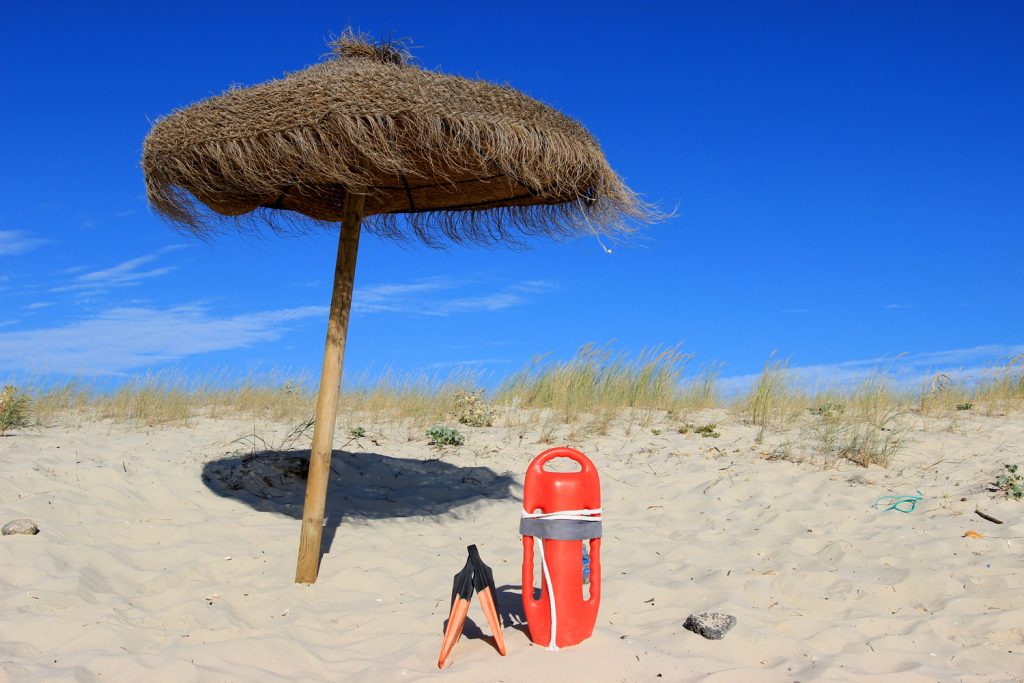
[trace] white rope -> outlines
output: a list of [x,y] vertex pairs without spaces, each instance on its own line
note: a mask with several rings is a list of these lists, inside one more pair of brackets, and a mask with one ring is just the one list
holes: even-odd
[[555,605],[555,597],[550,575],[543,548],[544,546],[544,539],[540,538],[536,538],[535,546],[540,557],[544,578],[548,591],[551,627],[549,644],[546,650],[553,651],[558,651],[559,649],[556,644],[557,624],[557,613]]
[[[546,649],[550,651],[557,651],[561,649],[556,646],[557,626],[557,613],[555,603],[555,594],[544,552],[544,539],[535,537],[534,545],[540,557],[544,579],[548,592],[551,620],[551,632],[549,645]],[[522,518],[531,519],[539,519],[602,522],[602,508],[596,509],[585,509],[550,512],[529,513],[525,509],[521,511]]]

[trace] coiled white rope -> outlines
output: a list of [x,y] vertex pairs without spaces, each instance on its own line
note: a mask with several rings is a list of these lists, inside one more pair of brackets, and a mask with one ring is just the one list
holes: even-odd
[[[551,632],[549,644],[546,649],[550,651],[557,651],[561,649],[556,646],[557,627],[557,613],[555,603],[555,594],[544,552],[544,538],[535,536],[535,548],[540,557],[544,579],[548,592],[551,620]],[[531,513],[524,509],[521,513],[523,519],[566,520],[571,521],[602,522],[602,508],[596,509],[585,509],[550,512],[541,512]]]

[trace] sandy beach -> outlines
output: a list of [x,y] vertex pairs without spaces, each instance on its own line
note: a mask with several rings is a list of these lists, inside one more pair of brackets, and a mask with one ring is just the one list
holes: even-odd
[[[182,0],[172,3],[6,3],[1,52],[6,173],[0,223],[0,683],[392,683],[1024,683],[1024,316],[1020,314],[1024,211],[1024,3],[816,2],[479,3],[216,3]],[[543,451],[564,446],[583,452],[598,469],[601,499],[591,501],[587,465],[551,509],[528,468]],[[596,624],[582,626],[569,601],[600,595]],[[693,623],[705,617],[728,628],[711,636]],[[600,556],[582,554],[600,525]]]
[[[0,439],[0,518],[31,518],[41,527],[39,535],[2,537],[0,670],[5,681],[213,681],[289,680],[614,681],[987,681],[1020,680],[1024,671],[1024,506],[985,489],[1004,462],[1024,461],[1024,417],[971,415],[955,419],[915,417],[903,451],[889,469],[775,459],[772,443],[754,443],[758,430],[722,411],[709,411],[722,435],[712,439],[665,428],[619,430],[575,442],[601,469],[605,515],[603,602],[593,638],[554,654],[531,644],[525,631],[520,595],[521,542],[517,530],[524,472],[531,458],[548,447],[501,427],[468,429],[465,446],[438,449],[399,430],[368,429],[366,438],[336,438],[323,563],[315,586],[292,583],[303,490],[304,443],[280,450],[253,450],[253,433],[270,446],[282,444],[290,425],[204,418],[189,426],[133,430],[103,422],[33,429]],[[476,601],[447,669],[438,672],[436,662],[453,574],[463,565],[467,544],[476,543],[495,574],[509,655],[502,659],[492,647]],[[732,613],[738,624],[720,641],[707,640],[681,628],[688,614],[704,611]],[[919,492],[925,497],[910,514],[872,508],[878,496]],[[976,506],[1006,523],[998,526],[974,514]]]

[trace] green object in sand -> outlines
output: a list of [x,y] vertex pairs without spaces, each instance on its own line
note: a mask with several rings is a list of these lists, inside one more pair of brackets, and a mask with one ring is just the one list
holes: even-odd
[[909,513],[915,510],[916,504],[924,498],[923,494],[917,490],[917,495],[895,496],[896,495],[884,496],[878,498],[872,507],[876,509],[891,510],[896,510],[902,513]]

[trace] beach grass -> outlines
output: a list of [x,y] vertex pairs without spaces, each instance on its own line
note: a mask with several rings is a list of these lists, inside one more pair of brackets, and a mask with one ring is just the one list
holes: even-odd
[[789,360],[775,360],[774,352],[764,366],[749,393],[739,398],[735,403],[748,417],[750,424],[764,428],[782,428],[797,411],[797,405],[802,403],[803,395],[792,386],[787,375]]
[[281,381],[273,376],[232,377],[226,373],[214,373],[197,377],[177,371],[149,373],[129,379],[114,387],[77,378],[59,382],[42,382],[29,390],[34,396],[35,419],[44,424],[59,422],[70,425],[81,419],[108,420],[134,427],[150,427],[171,424],[187,424],[199,417],[246,416],[259,415],[267,418],[286,421],[297,418],[311,410],[314,394],[303,376]]
[[809,430],[813,437],[812,445],[816,454],[828,465],[841,458],[866,467],[872,465],[889,466],[901,448],[907,429],[904,418],[910,414],[913,397],[910,393],[897,391],[887,368],[882,368],[845,392],[834,390],[815,396],[812,402],[815,406],[808,409],[811,419]]
[[[507,440],[531,437],[541,444],[605,435],[612,429],[677,429],[694,422],[691,416],[707,410],[720,410],[767,433],[800,432],[805,446],[829,463],[841,458],[863,465],[889,465],[900,451],[907,417],[957,416],[968,410],[994,416],[1024,409],[1024,354],[994,365],[971,385],[937,373],[917,391],[897,385],[890,363],[858,382],[812,389],[795,382],[788,362],[772,355],[746,391],[728,397],[719,388],[720,365],[707,366],[693,374],[686,374],[693,357],[674,346],[652,347],[632,356],[606,345],[586,345],[566,361],[543,355],[490,390],[481,389],[481,375],[461,370],[447,374],[356,373],[345,380],[338,404],[341,429],[397,434],[408,440],[422,439],[426,430],[437,425],[463,425],[470,429],[494,427],[504,429]],[[73,426],[84,420],[105,420],[135,429],[190,423],[201,418],[234,418],[300,424],[311,419],[317,387],[309,373],[269,372],[237,376],[223,370],[196,377],[180,371],[169,370],[141,375],[113,385],[81,379],[41,379],[18,390],[30,399],[31,418],[36,424]]]
[[989,414],[1004,413],[1014,410],[1019,410],[1024,401],[1024,354],[1019,354],[989,368],[985,376],[972,393],[972,400],[985,409]]
[[524,408],[547,408],[555,410],[564,422],[573,423],[583,415],[606,409],[632,408],[670,410],[680,397],[680,382],[691,356],[680,352],[677,346],[647,348],[634,358],[623,352],[616,352],[608,346],[586,345],[567,361],[555,360],[545,356],[537,356],[529,367],[511,376],[497,390],[495,400],[501,403],[514,403]]

